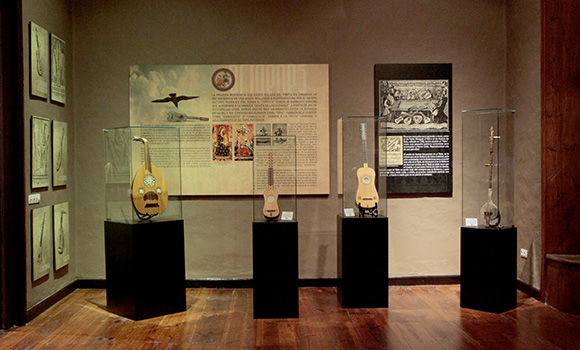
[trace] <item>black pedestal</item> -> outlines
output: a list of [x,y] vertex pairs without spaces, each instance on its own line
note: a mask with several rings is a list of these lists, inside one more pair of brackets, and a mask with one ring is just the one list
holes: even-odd
[[461,284],[460,303],[461,307],[491,312],[500,313],[515,308],[517,303],[517,228],[492,229],[472,227],[461,227]]
[[148,222],[131,224],[105,221],[106,274],[107,306],[108,311],[136,320],[154,317],[186,310],[184,247],[184,231],[183,220]]
[[254,221],[253,226],[253,288],[254,318],[299,318],[298,277],[298,223],[293,221],[284,221],[258,222]]
[[388,217],[344,217],[338,216],[338,276],[340,283],[338,290],[339,301],[344,308],[369,308],[388,307]]

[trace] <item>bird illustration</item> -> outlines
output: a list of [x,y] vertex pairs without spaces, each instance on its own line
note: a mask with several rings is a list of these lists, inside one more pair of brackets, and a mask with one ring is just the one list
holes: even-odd
[[176,93],[169,93],[169,97],[165,97],[167,98],[153,100],[152,102],[156,103],[160,103],[171,102],[176,106],[174,107],[178,107],[178,103],[183,100],[186,100],[198,98],[200,96],[182,96],[184,95],[179,96],[178,97]]

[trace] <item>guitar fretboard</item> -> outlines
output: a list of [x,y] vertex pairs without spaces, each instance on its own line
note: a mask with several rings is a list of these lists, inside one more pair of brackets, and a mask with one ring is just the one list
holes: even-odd
[[361,123],[360,126],[361,138],[362,144],[363,164],[367,164],[368,166],[367,147],[367,128],[366,123]]
[[274,176],[273,163],[273,154],[271,153],[269,154],[268,165],[268,186],[272,186],[274,185],[274,181],[273,174]]

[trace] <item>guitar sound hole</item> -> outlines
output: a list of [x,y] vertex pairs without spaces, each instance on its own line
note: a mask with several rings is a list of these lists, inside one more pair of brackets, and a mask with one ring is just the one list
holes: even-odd
[[147,201],[154,201],[158,200],[158,195],[154,192],[150,191],[146,193],[145,194],[143,197],[144,200]]

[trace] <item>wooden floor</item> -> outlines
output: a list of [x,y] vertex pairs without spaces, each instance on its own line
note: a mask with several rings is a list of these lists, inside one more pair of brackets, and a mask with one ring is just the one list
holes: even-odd
[[518,308],[500,315],[459,308],[459,285],[435,286],[390,287],[390,307],[386,309],[343,309],[339,306],[335,288],[300,288],[300,319],[254,320],[252,313],[252,289],[187,289],[187,311],[161,317],[139,321],[132,321],[106,311],[106,291],[85,289],[76,291],[25,326],[0,332],[0,349],[272,349],[501,349],[580,349],[580,317],[562,313],[544,305],[522,293],[518,293]]

